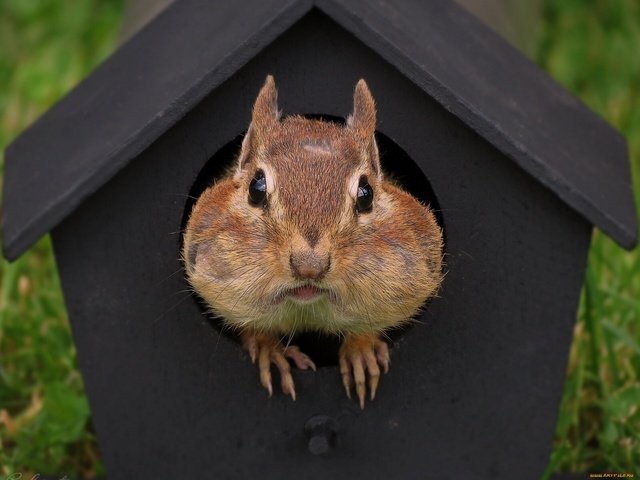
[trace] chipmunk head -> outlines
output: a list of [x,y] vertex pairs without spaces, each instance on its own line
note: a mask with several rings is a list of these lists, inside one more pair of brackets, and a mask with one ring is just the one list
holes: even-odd
[[277,103],[277,92],[273,77],[269,76],[261,90],[254,105],[252,121],[242,145],[234,178],[247,192],[247,207],[257,215],[269,218],[282,232],[282,241],[289,244],[284,249],[292,277],[299,281],[320,281],[332,266],[332,248],[338,231],[359,223],[366,223],[375,201],[375,189],[382,177],[377,146],[374,138],[376,116],[374,100],[364,79],[359,81],[355,90],[353,111],[345,125],[293,116],[281,119]]
[[[430,280],[426,249],[433,247],[439,266],[441,242],[440,232],[429,210],[412,197],[384,180],[375,138],[376,112],[374,100],[364,79],[358,82],[354,93],[353,110],[344,125],[296,116],[281,118],[274,79],[269,75],[256,100],[251,122],[242,144],[235,168],[230,175],[203,193],[194,208],[185,233],[184,255],[190,282],[202,297],[230,324],[286,332],[302,327],[336,332],[359,331],[395,324],[410,317],[439,282],[439,272]],[[381,313],[373,320],[370,312]]]

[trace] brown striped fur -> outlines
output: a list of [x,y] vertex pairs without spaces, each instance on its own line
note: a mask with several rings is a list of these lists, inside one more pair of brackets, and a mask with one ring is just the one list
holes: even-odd
[[[183,254],[190,283],[194,289],[229,326],[285,334],[303,330],[319,330],[340,334],[378,332],[401,324],[413,316],[430,296],[436,293],[442,277],[442,234],[432,212],[410,195],[384,179],[380,166],[374,134],[376,124],[375,105],[366,83],[361,79],[356,86],[353,112],[345,125],[293,116],[280,119],[274,80],[269,76],[255,103],[252,121],[244,141],[235,170],[204,192],[194,207],[186,229]],[[291,258],[314,265],[329,265],[319,280],[305,281],[330,292],[314,303],[301,305],[288,300],[280,301],[282,292],[305,283],[293,276]],[[267,208],[248,203],[249,184],[257,169],[264,170],[267,180]],[[355,207],[355,196],[358,180],[364,174],[375,193],[372,212],[357,214]]]

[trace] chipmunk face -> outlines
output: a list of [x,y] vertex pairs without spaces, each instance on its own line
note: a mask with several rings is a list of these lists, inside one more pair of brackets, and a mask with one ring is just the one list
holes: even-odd
[[[427,266],[413,231],[407,239],[394,218],[403,207],[424,208],[414,199],[383,180],[375,138],[375,105],[365,81],[358,82],[354,96],[354,110],[345,125],[293,116],[281,119],[278,111],[275,84],[270,76],[255,102],[252,121],[244,140],[234,174],[205,192],[197,202],[187,227],[184,255],[190,282],[198,293],[229,323],[235,326],[289,332],[300,327],[336,332],[361,331],[410,317],[425,299],[424,290],[418,294],[402,295],[408,288],[402,274],[425,274]],[[382,314],[373,319],[371,310]]]

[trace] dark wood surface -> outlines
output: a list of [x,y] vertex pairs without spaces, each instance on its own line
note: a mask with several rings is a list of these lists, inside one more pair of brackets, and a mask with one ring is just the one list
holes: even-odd
[[3,246],[5,255],[12,260],[58,223],[197,104],[207,93],[219,85],[309,10],[310,2],[301,0],[245,0],[241,2],[219,2],[212,6],[210,0],[186,0],[170,7],[123,46],[9,146],[6,152],[3,210]]
[[[393,3],[358,0],[249,0],[217,3],[214,9],[208,0],[183,0],[171,5],[13,143],[6,152],[3,212],[3,239],[5,255],[12,260],[63,219],[189,111],[197,103],[314,7],[324,12],[385,59],[417,85],[595,225],[626,247],[635,245],[637,229],[625,140],[612,128],[479,21],[453,2],[402,0]],[[245,91],[241,96],[251,98],[254,92]],[[300,52],[313,57],[315,52]],[[377,77],[371,71],[368,80]]]
[[[591,225],[377,54],[316,10],[244,66],[56,228],[53,239],[80,364],[106,469],[112,479],[147,478],[194,478],[206,471],[213,478],[312,479],[395,478],[519,478],[537,480],[548,463],[591,229]],[[294,372],[299,399],[295,402],[276,391],[270,400],[260,385],[256,369],[238,345],[212,327],[187,289],[179,261],[180,229],[189,190],[204,165],[222,147],[248,127],[252,102],[267,73],[275,74],[283,113],[321,113],[343,117],[351,111],[353,86],[360,77],[367,78],[378,104],[379,130],[405,150],[429,179],[441,208],[445,228],[447,276],[442,290],[415,326],[393,343],[391,372],[382,379],[378,397],[363,410],[345,397],[336,364],[315,372]],[[315,415],[328,415],[340,424],[337,449],[326,458],[310,455],[304,433],[305,422]],[[394,158],[383,158],[383,166],[395,173]]]
[[636,244],[637,223],[626,143],[623,136],[496,34],[454,3],[446,0],[428,1],[400,0],[385,3],[347,0],[317,0],[322,9],[447,108],[586,218],[628,249]]

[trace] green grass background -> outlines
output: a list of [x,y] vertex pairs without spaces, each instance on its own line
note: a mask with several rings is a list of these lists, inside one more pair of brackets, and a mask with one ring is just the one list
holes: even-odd
[[[2,261],[0,273],[0,478],[14,472],[63,474],[89,477],[102,474],[100,458],[90,422],[90,414],[79,373],[49,239],[45,238],[13,264]],[[547,472],[566,471],[609,471],[640,473],[640,252],[625,252],[596,230],[589,256],[589,264],[574,336],[554,445]],[[115,48],[124,0],[0,0],[0,149],[71,88]],[[622,132],[629,141],[636,195],[638,200],[640,157],[640,3],[636,0],[545,0],[535,59],[538,64]]]

